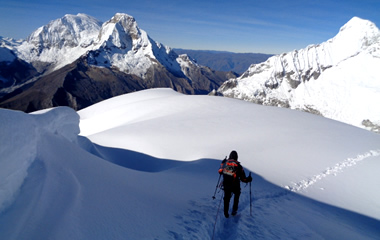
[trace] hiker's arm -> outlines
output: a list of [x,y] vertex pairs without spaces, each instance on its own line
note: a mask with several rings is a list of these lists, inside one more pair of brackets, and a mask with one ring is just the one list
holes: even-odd
[[242,182],[247,183],[251,182],[252,181],[252,177],[250,176],[246,177],[245,172],[242,166],[241,169],[241,173],[240,178]]

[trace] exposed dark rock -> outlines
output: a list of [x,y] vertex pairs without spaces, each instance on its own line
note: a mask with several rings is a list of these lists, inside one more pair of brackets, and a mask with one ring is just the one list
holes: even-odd
[[380,125],[376,124],[375,124],[368,119],[362,121],[362,125],[374,132],[380,133]]

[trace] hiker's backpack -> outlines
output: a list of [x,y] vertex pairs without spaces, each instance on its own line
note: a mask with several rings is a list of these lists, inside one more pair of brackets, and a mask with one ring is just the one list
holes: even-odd
[[230,159],[226,161],[224,165],[223,172],[224,175],[232,176],[232,177],[236,178],[236,173],[238,169],[238,165],[237,161],[233,160],[234,159]]

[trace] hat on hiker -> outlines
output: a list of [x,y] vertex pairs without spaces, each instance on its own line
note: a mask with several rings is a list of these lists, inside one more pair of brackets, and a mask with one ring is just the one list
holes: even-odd
[[236,151],[235,150],[231,151],[231,152],[229,156],[229,160],[230,159],[238,160],[238,155]]

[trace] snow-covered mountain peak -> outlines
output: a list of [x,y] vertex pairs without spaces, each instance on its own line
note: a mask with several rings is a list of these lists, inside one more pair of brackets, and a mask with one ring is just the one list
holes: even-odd
[[178,55],[168,47],[151,39],[145,31],[139,28],[134,17],[123,13],[117,13],[108,21],[103,24],[99,34],[97,45],[97,49],[89,54],[89,62],[95,65],[112,66],[117,68],[122,71],[134,74],[143,78],[145,78],[147,70],[153,65],[159,63],[169,70],[172,73],[181,75],[181,67],[176,60]]
[[254,64],[240,77],[236,79],[231,79],[223,84],[218,90],[222,95],[251,101],[267,105],[271,105],[301,109],[357,126],[369,126],[373,129],[379,128],[380,124],[379,114],[376,105],[379,100],[378,67],[380,59],[380,32],[376,25],[369,21],[354,17],[342,27],[336,36],[320,44],[310,45],[305,48],[271,57],[265,63]]
[[126,32],[129,32],[137,34],[138,32],[138,27],[135,18],[127,14],[123,13],[117,13],[108,21],[112,23],[117,23],[121,24]]
[[106,46],[110,48],[114,46],[118,48],[124,49],[128,48],[128,49],[132,48],[134,40],[138,40],[141,36],[142,32],[138,27],[137,23],[133,17],[129,15],[125,14],[117,13],[108,21],[103,24],[99,34],[98,39],[99,43],[106,47]]
[[111,19],[103,23],[92,17],[85,14],[81,14],[73,15],[67,14],[63,17],[52,21],[48,24],[39,28],[35,31],[21,44],[13,48],[17,56],[29,63],[33,63],[41,69],[48,67],[47,73],[73,62],[83,55],[88,54],[88,63],[99,66],[114,67],[121,71],[139,76],[144,78],[147,70],[154,64],[159,63],[168,68],[170,72],[177,73],[181,72],[181,68],[176,60],[178,56],[169,48],[151,39],[145,31],[139,28],[135,18],[125,13],[116,13]]
[[13,39],[14,38],[2,37],[0,35],[0,47],[5,47],[11,49],[15,48],[14,47],[18,46],[24,42],[25,41],[21,39],[17,40]]
[[63,17],[52,21],[48,24],[39,28],[35,31],[27,38],[27,42],[34,44],[34,45],[46,48],[56,47],[60,48],[65,47],[74,47],[86,42],[87,42],[95,36],[96,36],[99,31],[101,24],[102,23],[92,17],[84,14],[73,15],[67,14]]
[[[221,73],[217,73],[196,64],[189,58],[179,58],[178,54],[173,51],[168,47],[152,39],[144,30],[140,29],[134,17],[123,13],[116,13],[112,18],[102,24],[102,23],[94,18],[84,14],[70,15],[68,14],[41,27],[31,34],[27,40],[17,45],[0,38],[0,44],[8,47],[3,51],[3,61],[11,62],[16,57],[25,62],[38,77],[30,80],[36,81],[71,63],[65,70],[83,64],[91,67],[91,71],[97,71],[99,67],[104,67],[113,72],[121,72],[121,75],[133,75],[130,79],[140,78],[141,81],[127,87],[129,92],[130,89],[148,88],[156,86],[167,86],[172,87],[182,92],[193,93],[206,93],[218,87],[228,77]],[[15,91],[9,88],[3,91]]]
[[370,21],[362,19],[357,17],[353,17],[353,18],[342,27],[341,27],[339,32],[330,42],[334,42],[335,44],[334,48],[339,49],[343,52],[351,52],[351,54],[356,54],[364,50],[371,49],[370,53],[372,51],[374,43],[376,45],[380,43],[380,31],[375,24]]
[[340,28],[340,32],[348,31],[363,32],[378,32],[378,29],[374,23],[368,20],[362,19],[358,17],[354,17],[351,19],[344,25]]
[[68,14],[63,17],[52,21],[48,24],[39,28],[30,35],[20,46],[16,47],[15,51],[20,58],[27,62],[39,62],[51,67],[50,71],[59,68],[76,60],[87,51],[93,47],[94,40],[95,40],[99,33],[102,23],[96,19],[85,14],[72,15]]

